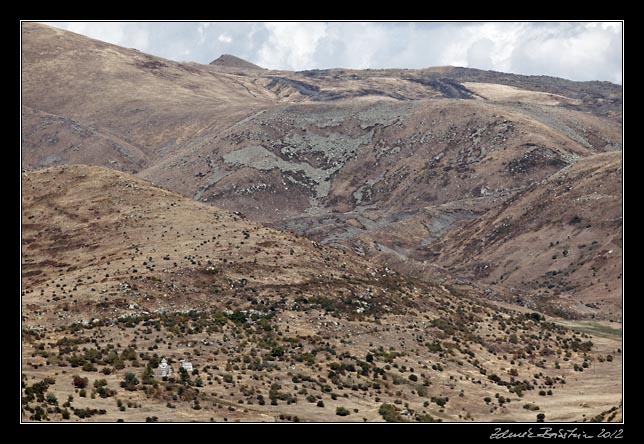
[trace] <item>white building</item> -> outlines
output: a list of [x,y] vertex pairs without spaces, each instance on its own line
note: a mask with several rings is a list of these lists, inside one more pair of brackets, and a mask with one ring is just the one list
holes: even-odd
[[183,360],[179,360],[179,366],[180,368],[184,368],[187,372],[191,372],[193,370],[193,366],[191,362],[190,361],[186,361],[182,359]]
[[173,372],[171,366],[167,363],[167,359],[163,358],[156,371],[156,377],[160,378],[173,376],[172,375]]

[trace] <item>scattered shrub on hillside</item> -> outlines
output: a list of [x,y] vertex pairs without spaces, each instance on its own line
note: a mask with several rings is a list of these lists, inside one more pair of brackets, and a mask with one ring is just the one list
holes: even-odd
[[343,407],[337,407],[336,410],[336,415],[341,416],[346,416],[350,414],[350,411],[347,409]]

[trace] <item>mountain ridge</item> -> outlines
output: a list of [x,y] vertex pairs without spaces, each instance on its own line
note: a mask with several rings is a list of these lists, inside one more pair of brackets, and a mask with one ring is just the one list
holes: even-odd
[[[450,273],[446,277],[431,248],[450,232],[524,193],[558,171],[589,157],[621,150],[621,87],[551,78],[524,76],[454,67],[440,67],[421,70],[310,70],[301,72],[219,68],[208,65],[172,62],[42,25],[24,25],[23,32],[23,169],[70,163],[96,164],[131,172],[155,184],[206,203],[241,212],[254,220],[375,258],[430,281],[460,278]],[[601,309],[569,315],[607,316]],[[511,291],[497,282],[494,292],[505,293]]]
[[209,63],[209,65],[214,66],[234,68],[253,69],[259,69],[263,70],[266,69],[247,61],[243,59],[230,54],[222,54],[221,56]]

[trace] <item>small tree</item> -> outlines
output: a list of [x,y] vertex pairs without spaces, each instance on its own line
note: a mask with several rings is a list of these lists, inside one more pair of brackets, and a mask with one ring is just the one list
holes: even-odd
[[182,367],[179,369],[180,377],[182,382],[186,383],[190,380],[190,376],[186,369]]
[[145,385],[150,385],[154,383],[154,374],[151,366],[148,364],[145,369],[142,376],[142,383]]
[[544,422],[545,418],[545,414],[544,413],[540,413],[538,414],[537,415],[537,422],[541,422],[540,423]]

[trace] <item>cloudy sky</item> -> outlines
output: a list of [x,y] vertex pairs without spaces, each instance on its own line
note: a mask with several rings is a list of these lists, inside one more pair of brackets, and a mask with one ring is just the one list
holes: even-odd
[[109,42],[173,60],[208,63],[223,53],[235,55],[266,68],[296,70],[332,68],[419,68],[444,65],[462,66],[531,75],[548,75],[577,80],[605,80],[622,84],[622,43],[623,23],[617,22],[334,22],[48,22],[48,24]]

